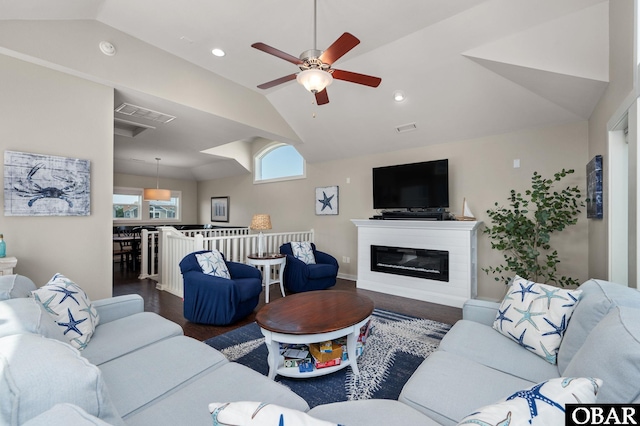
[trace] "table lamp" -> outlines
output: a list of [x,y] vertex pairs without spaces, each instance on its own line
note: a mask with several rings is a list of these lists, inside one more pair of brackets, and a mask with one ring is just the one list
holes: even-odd
[[255,214],[252,219],[250,226],[250,229],[255,230],[259,230],[258,252],[258,256],[262,257],[264,253],[263,244],[263,239],[264,237],[262,231],[272,229],[270,217],[268,214]]

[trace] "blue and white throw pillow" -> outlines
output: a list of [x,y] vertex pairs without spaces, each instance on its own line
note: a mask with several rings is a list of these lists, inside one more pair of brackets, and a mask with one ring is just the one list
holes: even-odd
[[32,291],[33,296],[53,318],[69,341],[71,345],[80,350],[85,348],[99,323],[99,315],[85,292],[74,282],[58,272],[51,279],[48,283],[36,290]]
[[537,384],[527,389],[519,391],[502,400],[495,404],[485,406],[465,417],[458,425],[482,425],[537,426],[560,425],[565,424],[565,404],[591,404],[596,402],[596,397],[603,380],[591,378],[571,378],[559,377]]
[[212,252],[200,253],[196,254],[196,257],[200,266],[202,269],[203,273],[214,276],[223,278],[230,279],[230,274],[222,255],[219,251],[215,250],[210,251]]
[[310,242],[290,242],[292,250],[294,257],[302,261],[307,264],[316,264],[315,258],[312,247]]
[[221,403],[210,403],[209,408],[212,418],[214,426],[231,425],[257,425],[312,426],[339,426],[339,425],[315,418],[304,412],[289,408],[267,403],[247,401],[237,401],[239,402]]
[[493,328],[502,334],[512,339],[525,348],[533,352],[552,364],[556,364],[558,350],[575,306],[582,292],[581,290],[568,290],[527,280],[516,275],[498,311]]

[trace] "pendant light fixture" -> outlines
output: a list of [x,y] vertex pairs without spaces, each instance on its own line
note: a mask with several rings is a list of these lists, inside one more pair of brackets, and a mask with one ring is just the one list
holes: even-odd
[[171,191],[167,189],[159,189],[159,164],[160,158],[155,158],[157,162],[156,184],[156,188],[145,188],[143,192],[143,197],[144,201],[171,201]]

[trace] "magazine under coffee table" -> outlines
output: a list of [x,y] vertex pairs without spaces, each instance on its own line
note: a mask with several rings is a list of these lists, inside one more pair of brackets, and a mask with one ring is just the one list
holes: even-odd
[[[374,307],[373,302],[367,297],[351,292],[332,290],[322,290],[295,294],[275,301],[263,307],[256,315],[256,322],[260,327],[268,349],[269,378],[274,379],[276,375],[298,378],[305,378],[325,375],[350,366],[354,374],[359,374],[357,363],[356,346],[361,327],[368,322]],[[347,347],[348,359],[343,361],[338,365],[301,373],[297,368],[284,367],[284,357],[280,355],[280,343],[301,344],[317,343],[339,338],[347,336]]]

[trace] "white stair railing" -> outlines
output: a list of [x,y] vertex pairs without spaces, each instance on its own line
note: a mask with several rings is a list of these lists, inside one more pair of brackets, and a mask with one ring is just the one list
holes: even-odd
[[[157,288],[171,293],[183,298],[183,283],[179,263],[186,255],[194,251],[215,249],[223,253],[226,259],[230,261],[245,263],[247,255],[258,252],[258,241],[259,235],[255,234],[251,235],[242,234],[210,237],[205,237],[201,234],[197,234],[193,237],[187,236],[171,227],[159,227],[160,237],[160,274]],[[278,253],[280,245],[293,241],[305,241],[314,242],[314,230],[263,234],[265,248],[265,252]]]
[[[141,256],[141,261],[139,279],[151,278],[158,281],[162,262],[159,254],[160,240],[160,233],[158,230],[154,231],[143,229],[141,233],[141,240],[140,244]],[[187,237],[194,237],[197,235],[201,235],[206,238],[211,237],[239,235],[246,235],[250,233],[249,227],[237,228],[222,228],[208,229],[178,230],[172,227],[167,227]]]
[[158,253],[159,243],[158,241],[160,232],[143,229],[141,232],[141,241],[140,245],[141,255],[141,262],[139,279],[151,278],[155,279],[158,275],[157,269],[158,265],[157,261],[159,258]]

